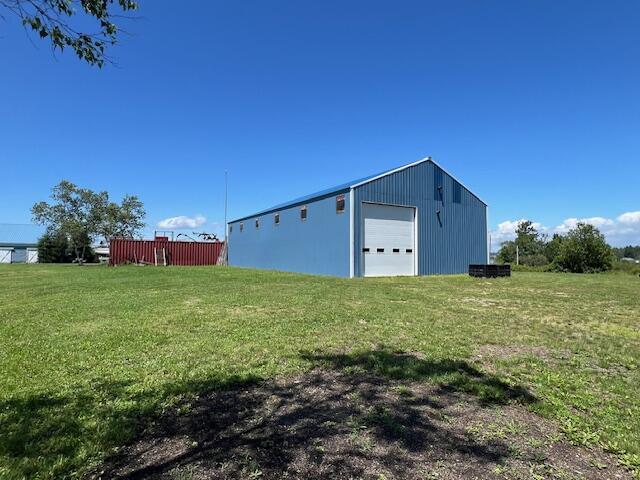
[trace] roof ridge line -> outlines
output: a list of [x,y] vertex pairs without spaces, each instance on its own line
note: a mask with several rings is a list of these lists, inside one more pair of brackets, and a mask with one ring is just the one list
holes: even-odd
[[428,161],[432,161],[433,162],[432,158],[429,156],[405,165],[384,172],[371,178],[366,179],[362,181],[356,183],[350,186],[351,189],[356,188],[360,186],[371,182],[384,177],[412,167]]
[[426,162],[430,162],[444,172],[477,199],[486,206],[489,205],[463,183],[437,162],[430,155],[419,160],[397,167],[369,177],[355,181],[355,183],[346,183],[297,198],[291,200],[259,211],[252,214],[240,217],[229,221],[228,224],[235,223],[252,218],[270,214],[277,211],[291,208],[344,191],[348,191],[376,180],[421,164]]

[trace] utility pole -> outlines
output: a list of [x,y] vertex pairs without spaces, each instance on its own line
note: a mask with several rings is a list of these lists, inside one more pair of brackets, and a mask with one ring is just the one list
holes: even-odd
[[224,207],[224,229],[225,231],[224,236],[225,246],[227,242],[227,206],[228,200],[227,202],[228,194],[228,173],[226,169],[225,172],[225,186]]
[[222,265],[228,265],[228,238],[227,215],[228,193],[228,173],[225,169],[224,190],[224,243],[221,251],[217,260],[217,264]]
[[492,238],[490,234],[489,237],[489,248],[488,263],[490,264],[492,263],[491,259],[492,247]]

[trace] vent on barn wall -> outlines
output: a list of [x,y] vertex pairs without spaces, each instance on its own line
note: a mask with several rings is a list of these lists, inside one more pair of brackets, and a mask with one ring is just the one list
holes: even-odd
[[439,167],[435,167],[434,176],[434,200],[440,201],[444,202],[443,191],[443,171]]

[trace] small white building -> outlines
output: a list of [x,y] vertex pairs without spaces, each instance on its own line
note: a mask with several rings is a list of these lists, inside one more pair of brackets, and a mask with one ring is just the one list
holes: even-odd
[[640,260],[635,259],[635,258],[628,257],[624,257],[620,259],[622,260],[620,261],[631,263],[640,264]]
[[102,263],[107,263],[109,260],[109,246],[104,244],[105,243],[99,243],[101,244],[94,245],[92,248],[97,257],[99,262]]
[[0,224],[0,263],[38,263],[38,257],[37,242],[44,232],[43,228],[37,225],[27,224]]

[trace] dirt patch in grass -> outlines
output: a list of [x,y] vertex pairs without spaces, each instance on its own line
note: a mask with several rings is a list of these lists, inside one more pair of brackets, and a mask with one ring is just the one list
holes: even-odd
[[[519,401],[489,402],[472,393],[445,383],[415,379],[413,374],[394,379],[376,372],[343,367],[339,368],[319,367],[308,373],[210,393],[163,416],[136,441],[107,462],[92,478],[211,479],[233,478],[254,479],[305,478],[428,479],[507,478],[618,479],[631,478],[629,473],[616,466],[613,458],[601,452],[573,446],[563,440],[554,424],[530,412]],[[411,355],[400,361],[423,361]],[[478,382],[492,383],[493,379],[477,378]]]

